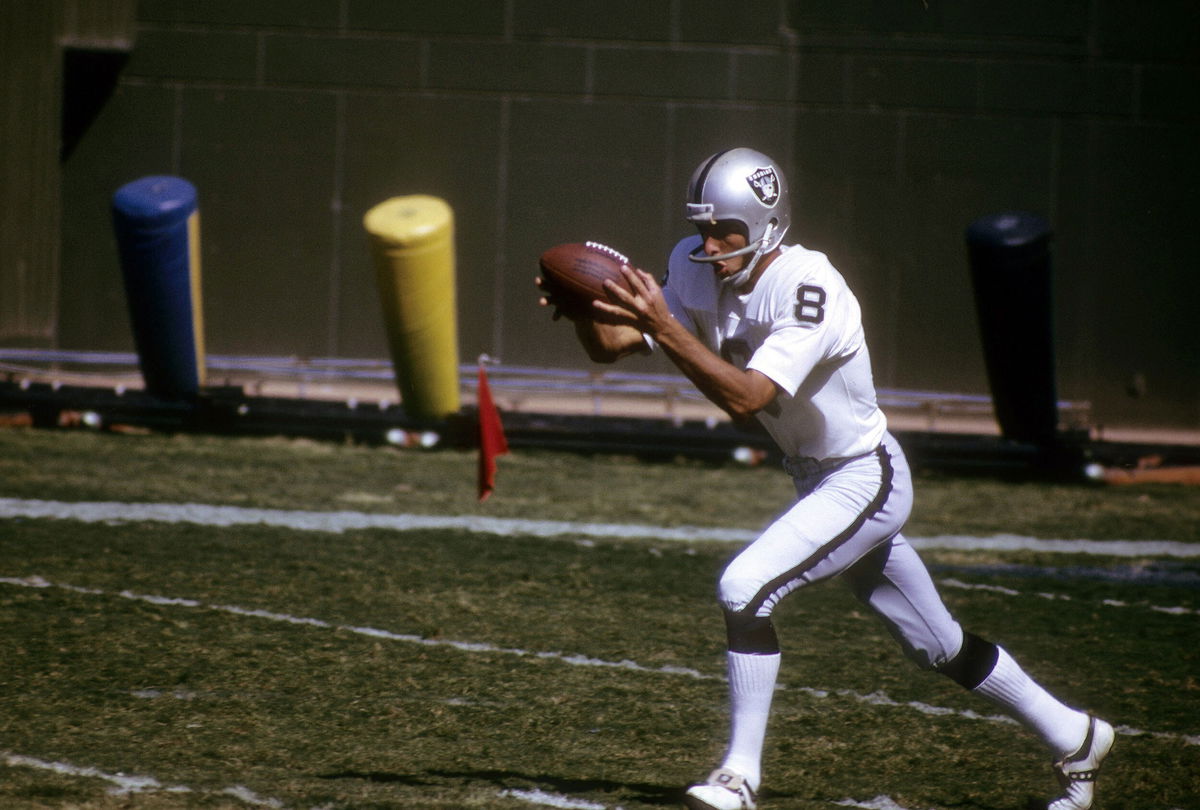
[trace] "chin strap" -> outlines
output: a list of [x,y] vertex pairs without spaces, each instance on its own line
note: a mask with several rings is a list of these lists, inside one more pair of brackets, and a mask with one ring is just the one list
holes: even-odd
[[702,253],[703,249],[702,245],[688,255],[688,259],[693,262],[710,264],[725,261],[732,258],[750,253],[754,254],[747,262],[745,267],[731,276],[721,279],[723,285],[738,287],[743,285],[749,278],[765,252],[766,247],[770,242],[775,227],[775,223],[769,223],[766,228],[762,237],[755,243],[728,253],[715,256],[707,256]]
[[726,286],[735,288],[740,287],[748,281],[763,254],[763,249],[760,247],[753,257],[749,260],[744,268],[731,276],[721,279],[721,283]]

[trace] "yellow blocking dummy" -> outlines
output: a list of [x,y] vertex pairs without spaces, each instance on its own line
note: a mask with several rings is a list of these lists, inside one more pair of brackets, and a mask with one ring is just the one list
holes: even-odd
[[441,199],[425,195],[394,197],[371,208],[363,219],[369,237],[393,365],[404,408],[411,417],[436,420],[459,410],[459,391],[453,210]]

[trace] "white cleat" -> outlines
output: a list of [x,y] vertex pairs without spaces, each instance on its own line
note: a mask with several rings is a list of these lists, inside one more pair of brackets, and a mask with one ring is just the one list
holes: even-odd
[[1102,719],[1089,717],[1088,731],[1082,744],[1078,750],[1061,761],[1054,763],[1055,774],[1064,791],[1064,795],[1048,804],[1048,810],[1088,810],[1093,807],[1096,781],[1100,766],[1114,744],[1115,734],[1111,725]]
[[718,768],[711,773],[705,782],[690,786],[685,795],[685,805],[691,810],[756,810],[757,805],[755,792],[747,782],[743,776],[727,768]]

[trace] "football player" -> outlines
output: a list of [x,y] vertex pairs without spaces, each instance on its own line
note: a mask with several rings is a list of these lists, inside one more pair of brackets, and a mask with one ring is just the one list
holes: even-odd
[[[781,655],[771,613],[785,596],[805,586],[838,576],[877,615],[915,665],[941,673],[1002,708],[1036,734],[1051,753],[1062,791],[1049,810],[1085,810],[1092,807],[1096,772],[1115,741],[1111,724],[1064,704],[1031,679],[1003,647],[965,631],[945,607],[924,564],[901,533],[913,503],[909,467],[878,406],[858,300],[824,254],[784,241],[791,220],[788,183],[776,161],[754,150],[737,147],[711,156],[698,165],[688,187],[685,216],[699,231],[678,243],[671,254],[663,287],[642,269],[623,267],[632,292],[606,281],[608,299],[593,302],[593,317],[572,315],[576,333],[591,360],[608,363],[635,352],[659,349],[712,401],[736,421],[757,420],[780,447],[796,490],[796,502],[730,562],[719,579],[718,594],[726,625],[731,727],[724,758],[705,780],[686,790],[686,805],[694,810],[754,810],[761,781],[761,756]],[[554,296],[545,294],[540,303],[554,307]]]

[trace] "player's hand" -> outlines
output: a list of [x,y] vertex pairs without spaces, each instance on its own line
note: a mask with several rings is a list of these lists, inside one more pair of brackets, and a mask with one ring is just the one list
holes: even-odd
[[605,286],[609,301],[595,301],[594,308],[603,313],[613,322],[633,326],[641,332],[654,336],[672,320],[668,306],[658,283],[650,274],[640,269],[626,265],[621,268],[632,293],[611,281],[606,281]]
[[566,316],[569,320],[577,320],[572,315],[565,312],[559,301],[556,300],[553,292],[542,277],[536,277],[535,283],[541,293],[538,303],[543,307],[552,307],[552,320],[556,321]]

